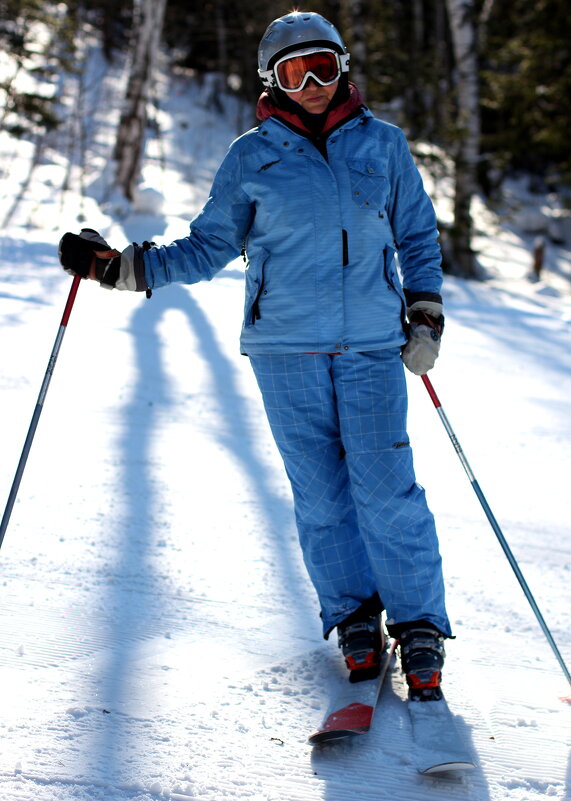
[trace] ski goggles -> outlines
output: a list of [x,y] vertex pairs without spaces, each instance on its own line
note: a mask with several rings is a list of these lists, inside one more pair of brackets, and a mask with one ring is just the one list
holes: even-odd
[[338,80],[342,72],[348,71],[349,54],[340,55],[335,51],[324,48],[312,48],[306,50],[296,51],[283,57],[276,62],[272,70],[260,71],[260,76],[264,84],[270,86],[277,86],[282,90],[288,93],[301,91],[312,77],[319,85],[326,86]]

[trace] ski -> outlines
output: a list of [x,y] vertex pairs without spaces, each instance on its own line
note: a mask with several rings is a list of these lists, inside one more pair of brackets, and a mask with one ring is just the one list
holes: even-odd
[[[476,767],[473,757],[465,745],[447,701],[443,698],[436,701],[406,701],[413,738],[413,759],[418,773],[425,775],[447,772],[472,770]],[[356,683],[345,683],[342,689],[329,704],[321,725],[308,739],[308,744],[315,745],[364,734],[370,730],[382,686],[391,664],[398,642],[392,639],[382,655],[379,676],[374,679]]]
[[427,775],[445,772],[473,770],[476,766],[471,754],[465,745],[452,713],[445,699],[433,701],[406,701],[411,723],[414,746],[413,750],[415,766],[420,774]]
[[320,728],[308,738],[308,743],[313,745],[367,733],[370,729],[379,695],[396,647],[396,641],[391,640],[381,657],[380,673],[377,678],[355,683],[346,683],[342,691],[334,697],[327,710]]

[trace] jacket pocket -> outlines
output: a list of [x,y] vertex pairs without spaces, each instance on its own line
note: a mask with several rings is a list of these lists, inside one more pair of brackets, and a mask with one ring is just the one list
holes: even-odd
[[372,159],[348,159],[348,164],[353,202],[362,208],[379,211],[384,208],[390,190],[390,186],[387,174],[387,167],[386,162]]
[[246,291],[244,314],[244,327],[253,326],[260,317],[259,303],[261,297],[265,291],[264,286],[264,269],[268,254],[264,249],[257,256],[248,262],[245,275]]
[[400,282],[396,268],[395,257],[396,253],[395,249],[388,245],[385,245],[383,252],[384,270],[384,276],[388,285],[399,294],[402,294]]
[[400,314],[402,327],[406,331],[407,320],[406,315],[406,302],[401,282],[397,270],[395,258],[396,252],[391,246],[387,245],[384,249],[384,276],[388,285],[399,297],[401,304],[401,310]]

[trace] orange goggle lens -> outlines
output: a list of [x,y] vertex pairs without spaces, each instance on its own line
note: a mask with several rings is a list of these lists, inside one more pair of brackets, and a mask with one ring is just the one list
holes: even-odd
[[335,53],[322,51],[306,55],[296,56],[280,62],[276,68],[276,75],[278,86],[286,92],[293,92],[301,90],[310,76],[324,86],[332,83],[340,77],[340,68],[339,61]]

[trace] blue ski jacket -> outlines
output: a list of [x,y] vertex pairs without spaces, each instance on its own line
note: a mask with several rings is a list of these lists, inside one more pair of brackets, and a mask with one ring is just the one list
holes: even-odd
[[[246,259],[244,316],[241,337],[241,353],[255,355],[284,353],[367,351],[395,347],[405,344],[405,292],[439,294],[442,280],[435,214],[401,129],[375,118],[365,106],[326,135],[325,157],[308,138],[273,115],[233,142],[215,177],[210,196],[202,211],[191,222],[189,236],[144,253],[145,275],[149,288],[157,288],[172,282],[193,283],[209,279],[240,254]],[[402,284],[395,259],[397,252]]]

